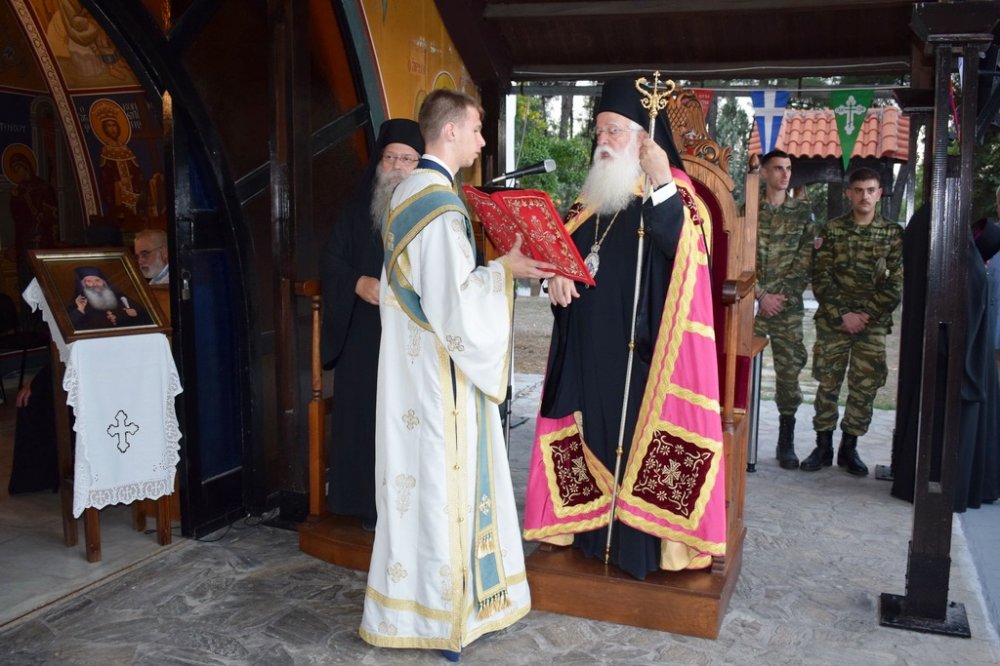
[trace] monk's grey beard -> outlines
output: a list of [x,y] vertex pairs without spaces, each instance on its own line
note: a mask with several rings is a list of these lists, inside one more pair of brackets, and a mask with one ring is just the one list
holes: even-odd
[[[610,214],[625,208],[635,194],[634,190],[637,180],[643,175],[638,158],[638,146],[637,133],[632,132],[629,144],[621,151],[617,152],[609,146],[599,146],[595,149],[592,165],[582,189],[582,198],[600,214]],[[612,159],[605,159],[603,155],[609,155]]]
[[119,304],[113,291],[106,288],[88,288],[84,287],[83,292],[88,302],[88,306],[101,310],[110,310],[119,308]]
[[372,198],[369,210],[371,217],[373,228],[377,231],[381,232],[385,221],[385,217],[388,211],[392,195],[395,188],[406,177],[407,173],[399,169],[394,169],[387,171],[382,171],[380,167],[376,175],[376,179],[373,187]]

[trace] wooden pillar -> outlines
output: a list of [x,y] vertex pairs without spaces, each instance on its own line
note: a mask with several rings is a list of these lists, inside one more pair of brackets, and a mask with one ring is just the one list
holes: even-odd
[[498,82],[494,81],[488,81],[481,86],[480,92],[481,102],[484,109],[483,128],[483,133],[486,144],[482,151],[481,161],[483,183],[487,183],[494,177],[502,173],[500,155],[503,149],[504,133],[502,120],[505,114],[505,94]]
[[[273,318],[276,390],[275,418],[278,432],[278,486],[289,493],[283,494],[281,510],[284,519],[299,520],[305,517],[308,461],[304,437],[299,437],[302,415],[299,379],[297,309],[294,286],[297,275],[297,251],[298,221],[308,219],[311,214],[310,198],[309,101],[308,4],[292,0],[269,0],[271,121],[270,152],[271,254],[275,275],[272,286],[274,302]],[[292,502],[294,497],[301,497],[303,502]]]
[[[914,488],[914,527],[908,558],[905,595],[881,594],[880,623],[888,626],[967,637],[971,635],[963,604],[948,601],[952,522],[961,415],[961,386],[964,374],[966,323],[966,298],[954,298],[954,294],[966,295],[968,241],[970,234],[972,167],[976,116],[978,47],[992,42],[992,30],[1000,18],[996,3],[967,2],[946,5],[935,3],[915,4],[913,28],[935,52],[931,226],[929,249],[916,477]],[[956,57],[964,57],[959,158],[947,156],[950,84]]]

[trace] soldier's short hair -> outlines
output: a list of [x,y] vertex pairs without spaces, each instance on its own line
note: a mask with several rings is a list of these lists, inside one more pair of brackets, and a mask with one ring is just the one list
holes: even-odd
[[791,159],[791,155],[790,155],[784,151],[777,149],[775,149],[763,155],[760,163],[762,167],[767,165],[770,160],[778,158],[784,158]]
[[881,187],[881,175],[875,170],[868,167],[861,167],[856,169],[849,174],[848,181],[849,185],[860,181],[875,180]]

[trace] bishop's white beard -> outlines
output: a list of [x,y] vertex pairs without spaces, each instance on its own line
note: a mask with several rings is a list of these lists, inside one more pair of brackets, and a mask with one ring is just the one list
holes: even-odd
[[119,304],[113,291],[104,287],[98,288],[88,288],[84,287],[83,292],[88,302],[88,306],[104,311],[117,309]]
[[377,231],[381,232],[385,217],[388,211],[394,189],[408,174],[400,169],[384,171],[379,166],[373,188],[372,197],[369,209],[373,227]]
[[582,188],[582,198],[600,214],[610,214],[625,208],[635,194],[634,190],[637,180],[643,175],[638,156],[638,140],[636,132],[632,132],[630,140],[626,147],[620,151],[616,151],[609,146],[599,146],[595,149],[591,168]]

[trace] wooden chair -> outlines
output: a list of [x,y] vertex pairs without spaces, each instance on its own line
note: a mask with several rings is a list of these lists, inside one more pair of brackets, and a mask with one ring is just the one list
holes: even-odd
[[331,409],[332,401],[323,397],[323,381],[320,350],[322,311],[321,285],[319,280],[311,279],[295,283],[294,288],[296,296],[309,298],[312,313],[311,326],[311,396],[308,407],[309,489],[309,514],[307,520],[299,525],[299,547],[303,552],[336,565],[367,572],[370,563],[374,534],[362,529],[360,519],[332,514],[326,511],[326,419]]

